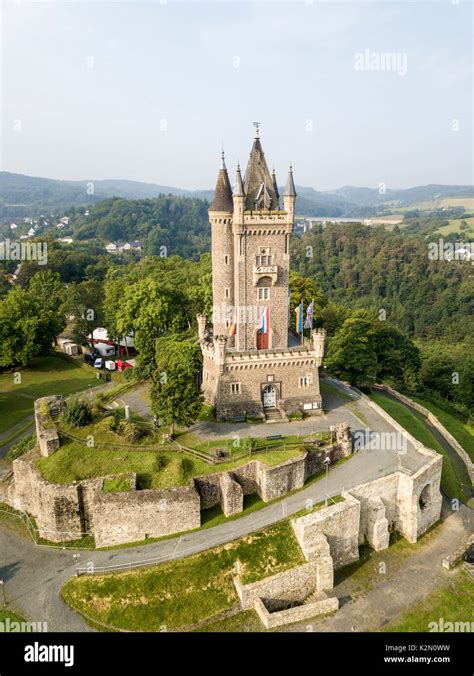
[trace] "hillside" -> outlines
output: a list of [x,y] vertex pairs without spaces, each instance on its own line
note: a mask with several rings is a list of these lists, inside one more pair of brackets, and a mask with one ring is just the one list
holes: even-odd
[[[191,191],[169,186],[129,180],[101,180],[93,181],[93,194],[89,194],[91,181],[67,181],[29,176],[7,172],[0,172],[0,218],[6,219],[54,213],[60,213],[73,206],[90,206],[104,199],[115,197],[130,199],[146,199],[155,198],[161,195],[171,195],[211,201],[213,194],[212,190]],[[349,217],[369,217],[394,206],[404,206],[447,197],[474,197],[474,189],[469,186],[445,186],[439,185],[421,186],[403,190],[389,190],[382,196],[377,189],[346,186],[330,192],[318,191],[312,188],[297,185],[298,200],[297,205],[298,214],[310,216]],[[283,186],[279,192],[283,194]]]

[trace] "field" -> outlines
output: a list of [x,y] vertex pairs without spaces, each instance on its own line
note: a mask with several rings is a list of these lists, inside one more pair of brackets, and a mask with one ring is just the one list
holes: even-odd
[[[5,433],[15,425],[22,423],[26,425],[33,412],[34,400],[39,397],[56,394],[65,396],[88,388],[89,385],[93,386],[97,385],[96,374],[91,367],[79,361],[74,361],[59,354],[53,354],[48,356],[35,359],[28,368],[0,375],[0,434]],[[18,372],[21,378],[20,383],[16,384],[14,378]]]
[[227,544],[196,555],[143,570],[98,576],[86,576],[70,579],[62,589],[62,598],[74,609],[85,616],[89,623],[103,629],[109,626],[138,631],[160,631],[183,628],[211,619],[215,616],[238,607],[238,599],[233,582],[233,577],[238,570],[243,582],[248,583],[304,563],[304,558],[293,534],[290,524],[286,521]]
[[[468,240],[474,236],[474,217],[467,217],[464,219],[450,219],[448,225],[440,227],[437,231],[440,235],[446,235],[450,234],[454,232],[459,232],[461,236],[462,240]],[[469,227],[465,230],[461,230],[460,225],[463,220],[465,220]]]
[[441,489],[451,498],[457,498],[465,502],[469,501],[470,495],[469,482],[467,471],[463,472],[459,463],[455,462],[433,434],[426,426],[424,422],[402,404],[383,393],[378,391],[373,391],[369,396],[421,443],[443,455],[443,462],[441,482]]

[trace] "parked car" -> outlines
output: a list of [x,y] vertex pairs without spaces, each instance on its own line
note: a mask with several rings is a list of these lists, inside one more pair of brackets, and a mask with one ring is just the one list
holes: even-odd
[[84,361],[92,366],[94,366],[94,364],[96,360],[100,355],[99,355],[95,353],[85,353],[84,357]]
[[97,369],[102,369],[104,365],[104,361],[102,357],[97,357],[94,362],[93,366]]

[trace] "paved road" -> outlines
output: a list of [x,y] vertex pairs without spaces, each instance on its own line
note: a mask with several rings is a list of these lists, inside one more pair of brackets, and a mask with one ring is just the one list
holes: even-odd
[[[64,582],[75,574],[76,565],[71,551],[39,547],[13,533],[2,529],[0,533],[0,579],[5,579],[8,598],[14,606],[32,620],[47,621],[50,631],[90,631],[86,624],[60,600],[59,593]],[[98,567],[143,562],[153,560],[157,562],[183,557],[232,540],[269,525],[308,506],[307,500],[318,502],[324,499],[326,491],[325,480],[321,479],[295,494],[244,517],[210,528],[167,540],[137,547],[108,551],[81,552],[79,566],[91,562]],[[416,470],[425,462],[425,458],[409,444],[404,455],[399,456],[395,450],[371,450],[364,447],[348,461],[331,469],[329,473],[327,492],[332,496],[356,485],[394,471],[400,464],[410,470]],[[389,424],[374,411],[363,398],[354,402],[352,410],[359,418],[346,410],[344,416],[361,429],[367,426],[372,430],[394,432]],[[298,423],[284,423],[293,430]],[[324,418],[318,418],[322,425]]]

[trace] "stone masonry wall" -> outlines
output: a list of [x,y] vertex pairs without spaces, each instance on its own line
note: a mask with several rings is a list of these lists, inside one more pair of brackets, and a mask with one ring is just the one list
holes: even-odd
[[307,560],[312,561],[320,557],[320,535],[326,536],[335,569],[339,568],[359,559],[359,542],[360,502],[347,493],[343,493],[344,500],[313,512],[291,521],[295,535]]
[[311,593],[317,591],[318,561],[313,561],[283,572],[246,585],[242,583],[239,577],[234,578],[234,582],[243,610],[253,609],[255,602],[258,598],[265,598],[266,606],[271,608],[271,599],[275,599],[275,607],[285,601],[290,602],[301,602]]
[[108,493],[98,493],[92,508],[92,521],[95,540],[98,547],[109,546],[142,540],[200,527],[200,497],[193,485],[189,487],[158,490],[150,489],[135,491]]

